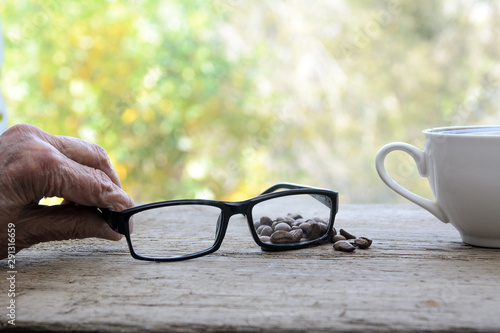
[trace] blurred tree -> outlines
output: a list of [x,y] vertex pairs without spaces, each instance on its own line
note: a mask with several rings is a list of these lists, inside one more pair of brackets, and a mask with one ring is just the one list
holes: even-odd
[[[138,201],[144,201],[184,197],[213,197],[225,199],[239,199],[256,194],[273,182],[286,180],[340,190],[342,202],[405,202],[382,184],[375,172],[374,155],[383,144],[393,141],[406,141],[422,148],[425,142],[421,130],[427,127],[500,122],[500,68],[498,62],[499,3],[491,1],[329,1],[325,0],[215,1],[148,0],[118,1],[7,0],[0,3],[5,37],[5,64],[2,75],[2,89],[9,105],[11,123],[28,122],[56,134],[77,136],[101,145],[108,151],[126,190]],[[387,162],[395,179],[422,194],[430,196],[429,186],[419,176],[410,157],[396,154]]]
[[[500,66],[497,59],[500,24],[497,2],[487,1],[311,1],[292,0],[265,2],[238,2],[231,16],[233,29],[248,43],[241,50],[265,50],[260,55],[260,86],[269,87],[268,93],[283,97],[275,100],[272,109],[283,124],[284,131],[273,131],[270,150],[274,166],[295,180],[339,190],[342,202],[407,202],[386,188],[375,173],[374,158],[380,146],[393,141],[406,141],[424,149],[425,139],[421,131],[427,127],[500,123]],[[388,163],[394,178],[425,196],[431,196],[429,185],[419,176],[414,163],[409,156],[397,153],[390,156]]]
[[259,169],[258,160],[246,168],[241,148],[246,139],[256,136],[260,128],[269,124],[267,115],[248,108],[247,103],[253,99],[252,74],[227,57],[217,30],[225,20],[222,10],[204,1],[176,1],[90,2],[53,0],[48,2],[37,1],[7,2],[2,6],[7,34],[7,59],[4,86],[10,101],[14,122],[28,122],[56,134],[78,136],[101,145],[107,149],[126,190],[137,200],[157,200],[163,198],[194,196],[219,197],[236,191],[256,176],[249,174]]

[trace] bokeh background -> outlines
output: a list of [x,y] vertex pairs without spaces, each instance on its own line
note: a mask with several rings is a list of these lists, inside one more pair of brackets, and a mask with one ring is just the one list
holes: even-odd
[[[1,90],[7,102],[9,124],[31,123],[53,134],[74,136],[99,144],[107,150],[126,190],[137,202],[178,198],[209,198],[236,200],[256,195],[276,181],[289,181],[339,190],[341,203],[405,202],[382,183],[375,172],[374,159],[379,147],[393,141],[405,141],[423,149],[425,142],[422,130],[429,127],[500,123],[500,1],[463,1],[421,1],[239,0],[185,1],[165,0],[95,1],[57,0],[1,0],[0,5],[4,39],[4,62],[1,75]],[[388,157],[387,166],[395,180],[427,197],[432,197],[427,181],[419,176],[411,158],[402,153],[394,153]]]

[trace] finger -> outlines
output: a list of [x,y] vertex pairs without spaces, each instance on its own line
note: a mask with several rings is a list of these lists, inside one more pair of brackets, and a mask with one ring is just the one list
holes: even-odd
[[[101,169],[108,169],[102,166],[102,162],[92,160],[93,153],[90,158],[85,158],[86,154],[75,154],[79,150],[65,149],[72,145],[67,143],[70,139],[57,140],[57,137],[50,135],[31,125],[23,125],[16,128],[19,133],[12,133],[8,138],[12,139],[10,145],[21,142],[20,146],[25,148],[16,150],[10,157],[11,162],[7,163],[6,174],[6,179],[11,181],[4,185],[11,188],[11,205],[23,206],[30,202],[38,201],[45,196],[58,196],[81,205],[95,206],[120,210],[134,206],[133,200],[121,188],[115,172],[110,169],[106,172]],[[100,160],[105,160],[109,162],[103,149],[104,154]],[[59,146],[60,150],[49,142]],[[79,163],[78,160],[87,163],[85,164]],[[80,144],[85,142],[76,140]],[[60,151],[66,151],[67,155]],[[69,158],[68,155],[76,160]]]
[[70,159],[78,163],[103,171],[116,185],[121,186],[121,185],[118,175],[113,167],[105,150],[101,146],[81,140],[76,138],[63,136],[54,136],[42,131],[42,138],[53,146],[64,155]]
[[62,206],[48,206],[29,205],[22,211],[16,224],[16,251],[33,245],[42,242],[58,240],[79,239],[94,237],[115,241],[120,240],[122,236],[112,230],[95,210],[88,207],[66,205]]
[[112,166],[105,150],[98,145],[75,138],[63,136],[54,136],[34,126],[25,124],[21,129],[48,143],[62,154],[78,163],[92,167],[100,170],[107,174],[112,181],[119,186],[121,186],[119,178],[116,172]]
[[48,187],[44,191],[48,195],[61,197],[68,201],[87,206],[95,206],[103,208],[112,208],[116,210],[123,210],[135,206],[132,198],[125,192],[116,183],[111,180],[107,174],[100,170],[80,164],[61,155],[54,158],[52,171],[48,176]]

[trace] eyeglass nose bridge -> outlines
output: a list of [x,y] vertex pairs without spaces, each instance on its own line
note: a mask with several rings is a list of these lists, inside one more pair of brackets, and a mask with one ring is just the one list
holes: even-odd
[[235,215],[240,214],[244,215],[246,217],[248,213],[249,207],[249,203],[244,201],[242,202],[226,202],[226,205],[228,209],[228,218],[229,218]]
[[241,214],[246,218],[248,213],[249,207],[249,202],[224,202],[224,207],[223,211],[218,217],[216,231],[216,238],[222,237],[221,233],[225,234],[225,232],[229,223],[230,218],[235,215]]

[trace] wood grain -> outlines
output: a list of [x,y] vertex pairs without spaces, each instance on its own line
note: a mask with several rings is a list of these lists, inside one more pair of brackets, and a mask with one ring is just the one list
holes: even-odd
[[[461,242],[458,232],[450,225],[442,223],[420,208],[409,205],[345,205],[340,207],[335,224],[337,228],[343,228],[358,236],[366,236],[374,240],[371,248],[348,253],[334,251],[330,244],[303,250],[275,253],[262,251],[253,241],[246,223],[238,219],[231,220],[223,245],[216,253],[198,259],[171,263],[153,263],[137,261],[130,256],[125,241],[113,242],[94,240],[55,242],[36,246],[17,254],[17,313],[16,328],[45,331],[75,331],[133,332],[137,331],[204,332],[236,331],[241,332],[304,332],[403,331],[407,332],[456,331],[485,332],[500,331],[500,250],[471,247]],[[3,310],[8,301],[6,293],[7,285],[2,281],[0,304]],[[5,314],[1,313],[1,328],[8,329]],[[6,275],[5,260],[0,262]]]

